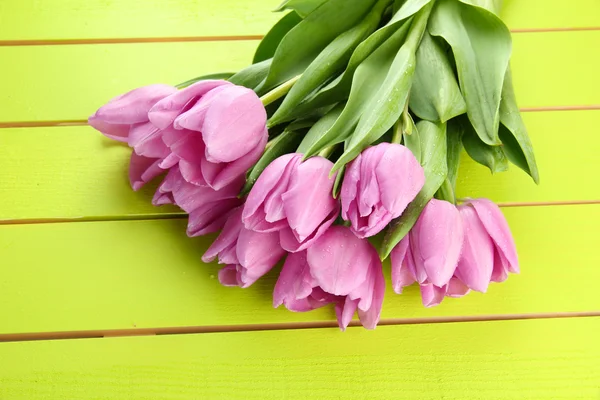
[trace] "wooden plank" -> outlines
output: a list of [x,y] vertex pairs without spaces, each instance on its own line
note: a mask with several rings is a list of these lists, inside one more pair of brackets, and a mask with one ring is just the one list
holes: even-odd
[[[237,42],[168,43],[56,46],[0,47],[0,59],[11,60],[4,67],[4,75],[12,77],[0,82],[0,122],[86,119],[97,108],[116,95],[138,86],[158,82],[175,84],[205,73],[226,70],[237,70],[249,63],[257,41]],[[600,31],[533,33],[514,35],[513,67],[515,89],[521,107],[536,107],[600,104],[600,83],[595,72],[600,69],[600,53],[594,51],[600,39]]]
[[103,104],[118,94],[143,85],[162,82],[175,85],[195,77],[214,72],[236,71],[250,64],[257,41],[240,41],[236,42],[208,42],[58,46],[0,47],[0,59],[12,61],[3,65],[4,74],[12,78],[0,80],[0,121],[31,121],[85,119]]
[[[166,37],[258,35],[264,34],[279,16],[270,11],[280,3],[274,0],[256,0],[251,2],[242,0],[226,0],[215,2],[208,2],[204,0],[123,0],[112,2],[97,0],[83,2],[76,0],[47,0],[42,2],[34,0],[0,2],[0,41],[21,40],[36,40],[122,38],[141,37],[145,38]],[[577,0],[576,5],[559,0],[505,0],[502,16],[511,29],[535,29],[591,27],[600,25],[600,4],[595,0]],[[22,28],[25,20],[27,29]]]
[[[463,154],[459,172],[457,191],[458,197],[486,197],[498,202],[559,202],[600,200],[600,188],[584,183],[596,180],[594,171],[600,170],[600,161],[597,156],[600,152],[600,140],[596,139],[595,128],[600,122],[600,111],[561,111],[555,112],[523,113],[523,117],[533,143],[541,178],[540,186],[536,186],[528,175],[513,165],[509,166],[509,171],[492,176],[489,170]],[[568,132],[575,132],[586,142],[584,146],[566,146],[566,138],[571,134]]]
[[[200,257],[212,238],[186,239],[184,220],[155,220],[151,221],[134,221],[0,226],[0,247],[3,259],[2,278],[0,282],[0,333],[7,333],[194,326],[204,326],[334,320],[333,310],[327,307],[304,315],[271,308],[273,285],[278,273],[277,269],[248,289],[222,288],[215,278],[218,266],[201,264]],[[600,298],[597,294],[596,283],[600,277],[600,255],[597,251],[597,228],[600,223],[600,205],[582,206],[526,207],[504,209],[519,249],[522,273],[499,285],[492,285],[487,294],[472,293],[461,299],[445,299],[441,306],[428,309],[422,307],[418,288],[409,287],[402,296],[394,294],[389,286],[389,264],[385,264],[388,285],[382,318],[468,316],[537,313],[600,311]]]
[[330,329],[255,332],[8,343],[0,344],[0,398],[29,400],[55,398],[100,399],[178,399],[199,398],[222,399],[240,398],[249,399],[315,398],[322,399],[356,398],[369,399],[595,399],[600,392],[600,342],[596,339],[600,327],[600,318],[488,322],[379,327],[375,332],[352,327],[345,333]]
[[[2,165],[0,174],[0,220],[20,220],[50,218],[121,218],[178,212],[175,207],[154,207],[149,203],[156,183],[139,192],[132,192],[127,175],[130,151],[126,146],[113,142],[86,126],[77,127],[29,128],[0,130],[0,158]],[[542,179],[541,185],[536,186],[526,174],[512,165],[508,172],[491,176],[490,171],[464,155],[459,177],[458,192],[459,197],[485,196],[497,202],[563,202],[600,200],[600,187],[581,183],[595,180],[595,171],[600,170],[600,141],[594,138],[595,132],[591,127],[600,125],[600,111],[571,111],[563,112],[523,113],[534,144]],[[587,138],[587,146],[566,146],[561,138],[569,132],[578,132],[581,138]],[[560,154],[560,162],[556,162],[556,154]]]

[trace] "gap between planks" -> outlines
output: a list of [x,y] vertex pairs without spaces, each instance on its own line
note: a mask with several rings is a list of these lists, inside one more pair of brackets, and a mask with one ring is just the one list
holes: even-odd
[[[0,220],[0,226],[7,225],[22,225],[45,224],[67,223],[90,222],[144,221],[152,220],[175,219],[184,219],[188,217],[188,214],[181,212],[174,212],[170,213],[144,214],[120,215],[96,216],[64,218],[46,218],[24,219],[8,219]],[[596,205],[600,204],[600,199],[595,200],[578,200],[545,202],[501,202],[497,203],[499,207],[503,208],[516,207],[533,207],[556,206],[569,206],[592,205]],[[467,199],[459,199],[459,201],[463,201]]]
[[[0,342],[15,342],[49,340],[85,339],[142,336],[178,335],[267,331],[337,328],[337,321],[315,321],[313,322],[278,323],[235,325],[197,326],[129,329],[95,330],[52,332],[19,333],[11,334],[0,334]],[[382,319],[377,326],[389,326],[451,323],[463,323],[505,321],[540,319],[554,319],[600,317],[600,311],[586,311],[582,312],[544,313],[493,315],[443,317]],[[355,320],[350,322],[349,327],[360,327],[360,322]]]
[[[241,41],[260,40],[265,36],[261,35],[237,35],[235,36],[196,36],[174,37],[147,37],[115,38],[66,39],[45,39],[23,40],[4,40],[0,41],[0,47],[19,46],[41,46],[64,45],[115,44],[155,43],[190,42]],[[572,31],[599,31],[600,27],[564,27],[560,28],[534,28],[512,29],[511,32],[516,34],[525,33],[569,32]]]
[[[88,125],[87,120],[52,120],[50,121],[16,121],[0,122],[0,129],[15,128],[27,128],[50,127],[58,127],[81,126]],[[590,105],[553,106],[533,107],[524,107],[520,108],[520,112],[546,112],[569,111],[589,111],[600,110],[600,104],[592,104]]]

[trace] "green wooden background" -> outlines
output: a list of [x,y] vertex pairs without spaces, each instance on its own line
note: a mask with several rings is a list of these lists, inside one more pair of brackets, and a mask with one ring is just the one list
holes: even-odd
[[134,87],[155,82],[176,83],[204,73],[238,69],[249,63],[258,39],[278,17],[270,12],[277,0],[1,0],[0,15],[0,399],[108,399],[277,398],[488,399],[600,399],[600,255],[598,251],[600,218],[600,134],[600,0],[506,0],[502,16],[514,34],[513,70],[516,94],[536,149],[542,183],[537,187],[517,168],[493,177],[484,168],[466,160],[461,164],[460,196],[486,196],[501,204],[517,241],[523,272],[501,285],[493,285],[486,295],[474,293],[462,299],[446,299],[440,307],[423,309],[416,287],[399,297],[388,288],[380,327],[371,332],[355,326],[342,333],[335,328],[334,310],[324,309],[302,315],[271,307],[271,294],[277,270],[246,290],[220,287],[216,279],[217,265],[203,265],[199,259],[212,238],[186,239],[184,217],[175,208],[155,208],[149,205],[153,187],[136,194],[129,189],[126,170],[130,151],[96,133],[84,123],[87,116],[112,97]]

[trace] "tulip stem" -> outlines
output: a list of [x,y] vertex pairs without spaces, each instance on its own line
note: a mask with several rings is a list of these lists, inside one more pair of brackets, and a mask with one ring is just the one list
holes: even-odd
[[328,158],[332,153],[335,149],[336,145],[332,145],[322,150],[318,153],[318,156],[325,158]]
[[299,75],[284,83],[262,96],[260,99],[264,106],[266,106],[274,102],[287,94],[298,80],[300,79],[301,75]]

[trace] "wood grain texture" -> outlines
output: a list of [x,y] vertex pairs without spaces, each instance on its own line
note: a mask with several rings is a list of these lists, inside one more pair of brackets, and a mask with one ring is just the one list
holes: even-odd
[[97,339],[39,342],[4,343],[0,345],[0,398],[29,400],[54,398],[85,399],[181,399],[198,398],[223,399],[346,398],[369,399],[582,399],[593,400],[600,394],[600,342],[596,339],[600,326],[600,317],[567,320],[543,320],[379,327],[375,332],[352,327],[345,333],[330,329]]
[[[257,41],[235,42],[163,43],[60,46],[0,47],[0,59],[12,60],[3,66],[5,76],[12,78],[0,81],[0,123],[12,121],[84,120],[100,106],[115,96],[136,87],[157,82],[175,84],[206,73],[222,71],[235,71],[250,63]],[[521,107],[538,107],[600,104],[600,83],[595,72],[600,69],[600,53],[594,51],[600,41],[600,31],[533,33],[514,35],[513,72],[515,90]]]
[[[0,41],[93,38],[170,37],[192,36],[249,35],[264,34],[280,16],[270,11],[281,2],[274,0],[225,0],[210,2],[203,0],[123,0],[117,1],[91,0],[84,2],[76,0],[21,0],[17,1],[4,1],[0,3]],[[600,26],[600,3],[595,0],[577,0],[577,7],[560,0],[505,0],[502,17],[511,29],[538,29]]]
[[[212,238],[185,238],[185,220],[156,220],[151,221],[133,221],[0,226],[0,249],[3,259],[3,272],[0,281],[0,333],[225,325],[334,320],[333,309],[327,308],[304,314],[291,313],[284,309],[271,309],[272,289],[278,273],[277,268],[249,289],[224,288],[215,280],[218,268],[215,264],[206,265],[199,260]],[[504,210],[515,237],[520,256],[522,274],[513,276],[505,283],[492,285],[487,294],[472,293],[461,299],[445,299],[441,306],[428,309],[422,307],[418,288],[409,287],[402,296],[394,295],[389,285],[389,264],[384,264],[388,285],[382,318],[397,318],[538,313],[600,311],[600,298],[597,294],[596,283],[600,277],[600,255],[597,251],[597,227],[600,223],[600,205],[509,208]]]
[[[131,150],[125,146],[107,139],[88,126],[76,127],[0,129],[0,157],[2,164],[0,171],[0,221],[62,218],[129,218],[179,212],[176,207],[153,207],[149,202],[160,179],[138,192],[132,192],[127,176],[128,164]],[[524,118],[534,144],[542,179],[539,187],[521,170],[512,165],[508,172],[491,176],[490,171],[463,154],[458,183],[458,197],[487,197],[497,202],[541,202],[600,201],[600,188],[596,185],[581,184],[582,181],[593,181],[600,166],[600,142],[593,127],[600,124],[600,111],[572,111],[564,112],[524,113]],[[565,146],[563,138],[574,132],[589,139],[586,146]],[[561,163],[555,162],[559,154]]]

